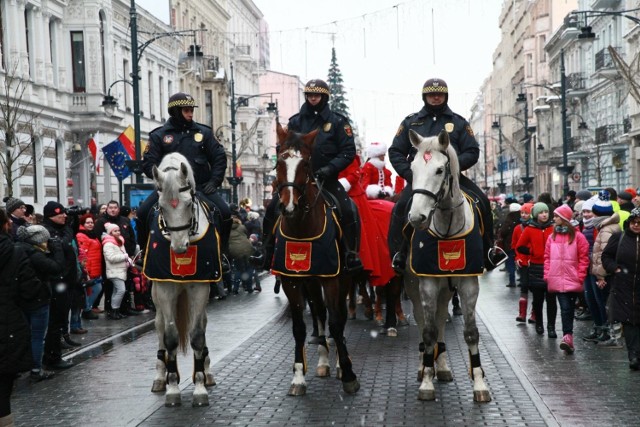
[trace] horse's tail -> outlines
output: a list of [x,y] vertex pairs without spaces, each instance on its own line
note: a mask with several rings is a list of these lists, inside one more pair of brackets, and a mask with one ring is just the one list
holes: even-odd
[[189,331],[190,315],[188,295],[188,292],[181,292],[178,297],[175,321],[178,332],[179,342],[179,350],[184,354],[186,354],[189,342]]

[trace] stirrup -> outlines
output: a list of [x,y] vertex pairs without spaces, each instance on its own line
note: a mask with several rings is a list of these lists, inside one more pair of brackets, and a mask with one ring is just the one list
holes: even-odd
[[498,246],[494,246],[487,252],[487,257],[488,261],[492,264],[492,268],[496,268],[506,262],[508,258],[507,253],[503,249]]
[[221,260],[222,274],[226,274],[231,272],[231,265],[226,255],[223,253],[221,257]]

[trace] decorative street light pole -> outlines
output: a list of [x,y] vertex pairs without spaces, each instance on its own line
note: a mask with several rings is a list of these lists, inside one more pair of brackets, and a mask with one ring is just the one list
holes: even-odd
[[525,188],[525,192],[529,192],[531,183],[533,179],[530,174],[530,142],[529,137],[528,114],[528,101],[525,93],[520,93],[517,98],[517,102],[524,102],[524,106],[523,110],[524,116],[524,132],[525,154],[525,176],[521,178]]
[[574,167],[573,165],[568,165],[568,137],[566,124],[567,120],[566,93],[566,78],[564,56],[564,49],[561,49],[560,54],[560,81],[561,85],[560,89],[561,107],[562,155],[563,165],[559,168],[563,174],[563,196],[566,197],[569,191],[569,176],[572,172]]
[[503,155],[502,144],[502,132],[500,122],[500,117],[498,117],[498,120],[493,122],[492,129],[497,129],[498,133],[499,149],[498,166],[500,174],[500,181],[498,184],[500,194],[505,193],[506,189],[506,184],[504,181]]
[[[230,98],[231,118],[230,122],[231,128],[231,135],[232,175],[226,179],[232,187],[232,203],[238,204],[238,193],[237,188],[243,178],[237,175],[237,162],[236,139],[235,129],[237,124],[236,119],[237,108],[241,106],[248,106],[248,100],[252,98],[276,94],[276,92],[266,93],[239,97],[237,103],[235,97],[235,86],[233,62],[230,65]],[[267,110],[270,114],[274,113],[277,114],[277,103],[269,102]]]

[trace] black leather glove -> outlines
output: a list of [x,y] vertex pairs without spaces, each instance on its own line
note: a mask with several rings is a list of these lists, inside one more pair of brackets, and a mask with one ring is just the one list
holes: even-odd
[[324,166],[317,170],[314,174],[315,179],[324,180],[330,176],[331,176],[331,168],[328,166]]
[[203,187],[203,193],[207,194],[211,194],[215,192],[216,191],[218,187],[217,186],[214,182],[210,181],[206,183],[205,183]]

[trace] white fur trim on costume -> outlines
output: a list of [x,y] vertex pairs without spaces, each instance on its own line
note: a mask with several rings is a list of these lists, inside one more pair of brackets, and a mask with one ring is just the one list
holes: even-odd
[[370,163],[379,170],[380,170],[384,169],[385,165],[385,161],[383,160],[381,160],[376,157],[372,158],[371,158],[367,161]]
[[393,196],[394,195],[394,191],[392,187],[388,186],[386,186],[385,185],[384,190],[389,196]]
[[351,185],[347,179],[345,178],[339,178],[339,183],[342,184],[342,185],[347,192],[350,190],[351,186]]
[[377,199],[379,198],[379,194],[381,191],[381,186],[380,186],[376,184],[372,184],[367,186],[366,190],[366,194],[369,199]]
[[372,142],[367,148],[367,157],[372,158],[377,158],[377,157],[382,155],[386,155],[387,151],[387,147],[385,143],[379,142]]

